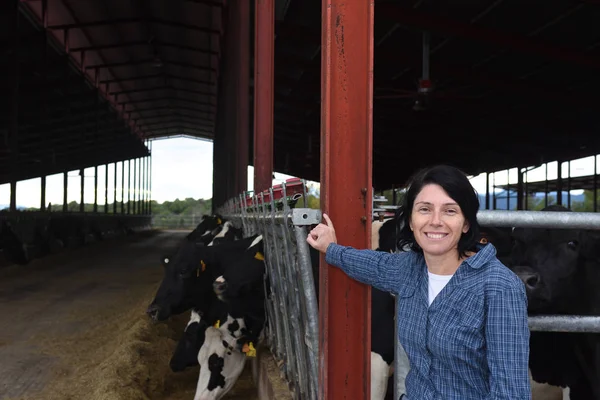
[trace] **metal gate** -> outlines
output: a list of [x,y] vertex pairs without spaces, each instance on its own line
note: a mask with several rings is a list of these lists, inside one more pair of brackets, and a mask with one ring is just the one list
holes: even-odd
[[281,362],[284,374],[291,387],[295,399],[316,399],[318,395],[318,306],[316,294],[316,286],[307,241],[307,226],[319,223],[321,219],[321,210],[291,207],[300,199],[307,200],[305,181],[293,180],[253,196],[242,195],[228,201],[218,212],[225,218],[230,220],[237,228],[243,228],[244,236],[259,234],[263,236],[266,273],[265,282],[267,321],[266,334],[269,346],[276,359]]

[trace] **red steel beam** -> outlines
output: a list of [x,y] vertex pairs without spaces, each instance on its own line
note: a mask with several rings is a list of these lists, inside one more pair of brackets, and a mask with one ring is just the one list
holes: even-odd
[[[320,163],[321,209],[330,216],[335,226],[339,243],[357,248],[370,248],[372,204],[372,146],[374,14],[374,2],[370,0],[322,0],[321,107],[321,159]],[[367,400],[370,396],[370,287],[351,279],[337,268],[328,266],[322,255],[320,266],[320,366],[320,399],[331,400],[346,399]]]
[[270,188],[272,184],[273,164],[273,141],[274,117],[274,0],[255,0],[255,39],[254,77],[254,190],[258,193]]
[[377,5],[377,11],[383,18],[417,28],[486,43],[490,43],[502,47],[529,54],[533,54],[553,60],[575,64],[596,69],[600,68],[600,58],[591,56],[583,52],[569,48],[559,46],[524,36],[507,32],[503,32],[473,24],[469,24],[421,12],[411,8],[400,6],[394,3],[383,3]]
[[249,95],[250,83],[250,1],[238,0],[230,3],[229,5],[232,9],[235,28],[233,29],[235,53],[234,70],[236,84],[235,93],[235,113],[236,117],[235,126],[235,135],[236,157],[234,161],[233,166],[236,175],[234,189],[234,196],[248,189],[247,179],[249,160],[249,116],[250,99]]

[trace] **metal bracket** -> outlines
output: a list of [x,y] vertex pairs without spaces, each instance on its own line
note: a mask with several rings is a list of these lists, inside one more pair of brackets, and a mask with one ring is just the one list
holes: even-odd
[[304,208],[296,208],[292,210],[292,221],[293,225],[300,226],[315,225],[320,223],[322,218],[322,214],[321,210],[316,209]]

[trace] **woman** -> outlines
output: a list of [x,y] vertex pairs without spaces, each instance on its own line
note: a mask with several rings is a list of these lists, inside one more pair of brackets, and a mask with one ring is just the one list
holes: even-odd
[[320,223],[309,234],[307,240],[312,247],[326,254],[326,262],[339,267],[352,278],[400,297],[397,313],[399,339],[409,357],[411,369],[405,380],[408,400],[448,399],[508,399],[532,399],[528,373],[529,335],[525,289],[519,278],[498,260],[493,244],[478,245],[479,229],[476,217],[479,206],[478,197],[464,173],[455,168],[442,165],[423,170],[415,175],[404,199],[404,211],[401,216],[398,248],[409,247],[411,251],[393,254],[345,247],[337,244],[333,225],[327,214],[322,214],[327,224]]

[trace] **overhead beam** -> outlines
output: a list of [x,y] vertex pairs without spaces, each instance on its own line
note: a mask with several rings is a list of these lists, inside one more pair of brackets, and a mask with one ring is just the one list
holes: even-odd
[[159,86],[157,87],[144,88],[119,91],[110,92],[111,95],[119,95],[137,93],[152,91],[162,90],[171,91],[178,91],[197,94],[207,96],[217,97],[215,93],[208,92],[191,89],[169,86]]
[[214,104],[206,102],[195,100],[169,96],[170,97],[161,97],[150,99],[129,100],[117,103],[120,105],[135,104],[151,102],[166,100],[167,101],[171,100],[174,101],[180,101],[198,105],[205,106],[216,107]]
[[[194,108],[190,107],[177,106],[167,105],[169,106],[152,107],[136,109],[129,110],[125,109],[124,112],[127,113],[133,113],[152,112],[165,110],[172,111],[179,111],[181,110],[190,111],[203,114],[207,116],[214,116],[214,113],[212,113]],[[181,115],[187,115],[186,113]]]
[[222,1],[214,0],[184,0],[186,1],[199,4],[203,4],[208,5],[214,7],[223,7],[224,5]]
[[[110,63],[91,65],[85,67],[86,70],[96,70],[106,68],[112,68],[137,65],[148,64],[157,62],[154,58],[149,59],[130,61]],[[163,64],[167,64],[181,67],[188,68],[205,71],[216,72],[216,69],[212,67],[209,67],[187,63],[165,60],[161,58],[160,61]]]
[[185,24],[174,21],[170,21],[157,18],[112,18],[114,19],[85,22],[81,22],[68,24],[54,25],[48,26],[48,29],[53,30],[64,30],[79,29],[103,26],[111,26],[119,24],[144,23],[153,23],[178,28],[186,29],[209,34],[220,34],[219,30],[197,26],[198,25]]
[[600,57],[595,57],[577,50],[561,46],[551,44],[525,36],[483,27],[479,25],[465,23],[419,11],[412,8],[401,6],[396,3],[377,3],[377,14],[382,18],[420,29],[439,33],[494,45],[530,55],[536,55],[551,60],[573,64],[596,69],[600,68]]
[[180,50],[185,50],[205,54],[214,55],[218,55],[218,52],[212,50],[200,48],[173,43],[160,41],[160,42],[153,41],[152,43],[146,40],[139,40],[141,41],[120,42],[102,45],[75,47],[70,49],[71,54],[72,53],[105,50],[127,47],[142,46],[153,46],[174,48]]
[[122,78],[103,80],[99,81],[102,84],[121,83],[122,82],[142,80],[148,79],[161,78],[165,78],[175,80],[179,80],[183,81],[209,85],[210,86],[216,86],[216,83],[213,81],[196,79],[187,77],[179,76],[168,74],[163,74],[162,73],[158,74],[141,76],[135,76],[126,78]]

